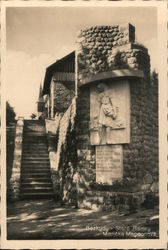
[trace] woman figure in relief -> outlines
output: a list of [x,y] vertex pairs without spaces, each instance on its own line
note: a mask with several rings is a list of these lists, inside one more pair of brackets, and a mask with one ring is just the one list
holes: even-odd
[[[112,100],[112,99],[105,90],[106,86],[102,83],[97,86],[97,88],[99,93],[98,96],[98,100],[100,104],[99,116],[98,118],[99,128],[100,144],[102,141],[104,136],[105,138],[106,135],[106,143],[110,143],[110,134],[111,128],[115,127],[115,120],[117,117],[118,111],[118,107],[114,106]],[[105,132],[105,136],[104,135]]]

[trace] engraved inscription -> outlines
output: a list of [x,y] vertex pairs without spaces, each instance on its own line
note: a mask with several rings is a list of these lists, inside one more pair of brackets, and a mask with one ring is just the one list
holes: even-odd
[[96,146],[96,181],[102,183],[112,184],[115,180],[120,180],[122,179],[123,171],[123,167],[122,146],[120,145],[111,145],[107,146]]

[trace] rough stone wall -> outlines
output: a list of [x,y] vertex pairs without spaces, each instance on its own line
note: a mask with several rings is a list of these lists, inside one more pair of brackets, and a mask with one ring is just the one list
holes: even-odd
[[77,161],[78,169],[77,167],[78,177],[77,185],[78,195],[78,206],[81,207],[87,207],[86,192],[91,190],[91,189],[90,185],[96,181],[95,162],[95,147],[90,145],[90,133],[89,129],[90,113],[90,89],[88,88],[84,88],[79,90],[78,94],[77,103],[76,125],[77,148],[77,157],[78,155]]
[[152,191],[157,192],[158,188],[158,123],[158,111],[157,88],[157,82],[152,86],[150,82],[142,80],[137,82],[132,81],[130,84],[131,96],[131,143],[123,145],[124,163],[124,176],[125,184],[128,184],[133,187],[131,189],[135,191]]
[[126,209],[131,210],[142,204],[145,199],[146,194],[149,193],[154,196],[158,194],[158,124],[158,111],[157,88],[157,83],[156,81],[152,87],[151,83],[141,80],[143,81],[134,81],[130,83],[131,97],[131,143],[123,145],[123,164],[124,174],[122,183],[116,183],[112,186],[107,185],[103,186],[96,183],[96,173],[95,146],[90,145],[89,129],[90,111],[90,92],[89,88],[81,88],[77,101],[77,122],[76,126],[77,144],[78,180],[77,184],[78,196],[78,206],[93,209],[113,210],[114,209]]
[[76,112],[76,100],[74,97],[71,104],[68,109],[64,114],[61,120],[60,121],[58,137],[57,156],[57,164],[60,181],[60,191],[61,197],[63,202],[72,204],[73,203],[75,204],[76,197],[75,196],[73,197],[72,193],[74,193],[74,182],[75,166],[75,158],[74,152],[76,152],[74,148],[75,148],[75,138],[73,138],[74,121]]
[[76,142],[75,131],[70,122],[67,131],[66,140],[64,144],[62,146],[60,158],[59,167],[60,184],[60,189],[62,201],[64,203],[77,206],[77,188],[76,184],[77,178],[77,171],[76,173],[77,167],[77,157]]
[[140,69],[144,70],[145,76],[148,80],[150,73],[150,60],[147,49],[142,45],[135,42],[135,29],[133,25],[127,24],[128,25],[116,26],[98,26],[89,28],[81,31],[79,35],[77,41],[78,45],[78,62],[79,82],[83,78],[88,76],[92,74],[96,74],[105,71],[109,71],[115,69],[128,69],[126,68]]
[[64,114],[59,114],[55,117],[55,121],[46,121],[46,128],[48,135],[49,154],[50,160],[51,174],[54,191],[55,197],[58,198],[58,194],[64,203],[76,205],[77,203],[76,177],[76,164],[77,166],[76,156],[77,152],[76,147],[76,140],[74,127],[76,110],[76,100],[77,99],[73,98],[72,102]]
[[67,110],[71,103],[74,96],[74,91],[71,90],[66,87],[67,86],[59,82],[53,82],[54,84],[54,113],[59,112],[65,112]]

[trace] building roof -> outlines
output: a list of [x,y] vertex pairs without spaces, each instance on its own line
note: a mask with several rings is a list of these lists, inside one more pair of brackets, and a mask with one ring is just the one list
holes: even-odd
[[[45,94],[49,94],[50,86],[52,78],[54,73],[75,73],[75,51],[72,52],[54,63],[46,68],[46,72],[44,80],[43,89],[42,94],[45,95]],[[68,83],[68,79],[66,76],[66,80],[65,78],[64,82],[67,81]],[[72,76],[70,80],[71,82],[72,80]],[[61,79],[58,80],[61,82]]]

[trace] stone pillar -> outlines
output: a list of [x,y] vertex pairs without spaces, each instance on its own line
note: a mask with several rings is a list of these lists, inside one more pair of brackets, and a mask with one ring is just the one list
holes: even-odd
[[[152,149],[153,137],[157,137],[156,129],[157,125],[157,119],[152,120],[152,116],[156,111],[156,107],[150,97],[154,93],[150,83],[150,58],[148,54],[148,50],[142,45],[135,43],[135,29],[133,25],[128,24],[120,26],[102,26],[92,27],[81,31],[77,40],[78,89],[76,127],[78,155],[78,206],[82,207],[103,209],[109,206],[115,207],[122,200],[123,206],[127,206],[130,193],[142,192],[151,190],[152,185],[155,181],[153,175],[158,179],[158,165],[154,164],[152,157],[157,160],[157,155],[153,153]],[[152,125],[155,124],[155,133]],[[121,193],[124,192],[124,201]],[[147,118],[151,117],[149,121]]]
[[23,131],[23,126],[24,122],[23,121],[23,117],[19,117],[17,122],[16,129],[15,142],[14,157],[12,171],[12,173],[10,181],[10,188],[11,200],[15,201],[19,199],[20,191],[20,183],[21,167],[22,149]]
[[52,79],[50,87],[50,91],[51,105],[51,118],[54,118],[54,92],[55,84],[53,80]]

